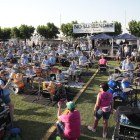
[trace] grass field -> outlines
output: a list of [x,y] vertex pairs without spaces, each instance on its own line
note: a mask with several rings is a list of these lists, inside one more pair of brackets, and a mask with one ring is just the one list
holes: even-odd
[[[19,96],[11,95],[12,100],[15,105],[15,118],[19,118],[19,122],[14,122],[14,127],[18,127],[21,129],[22,133],[20,136],[22,140],[40,140],[41,138],[56,119],[58,108],[47,106],[26,102],[21,99],[25,98],[23,96]],[[76,109],[80,111],[81,117],[81,135],[79,139],[80,140],[102,140],[102,131],[103,127],[102,120],[99,122],[96,133],[92,133],[94,132],[88,130],[87,127],[88,125],[92,125],[94,120],[93,113],[93,111],[96,101],[97,94],[99,93],[99,83],[103,82],[108,82],[108,76],[104,73],[100,73],[102,74],[97,74],[97,75],[93,80],[85,92],[78,101],[76,105]],[[109,120],[108,131],[107,140],[111,140],[114,128],[115,122],[113,117],[112,114]],[[114,66],[114,68],[118,66],[118,63],[114,61],[109,61],[109,65],[110,64]],[[90,77],[83,78],[84,77],[82,77],[86,82]],[[112,67],[111,71],[113,74],[114,69]],[[56,135],[51,139],[55,140]],[[89,70],[95,71],[95,69],[91,69]]]

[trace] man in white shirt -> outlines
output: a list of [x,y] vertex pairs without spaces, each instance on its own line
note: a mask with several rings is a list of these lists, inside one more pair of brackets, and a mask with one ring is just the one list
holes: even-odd
[[124,46],[124,51],[125,57],[126,59],[126,56],[130,54],[130,46],[129,48],[127,43],[125,47]]
[[137,53],[135,48],[131,54],[131,60],[137,62]]

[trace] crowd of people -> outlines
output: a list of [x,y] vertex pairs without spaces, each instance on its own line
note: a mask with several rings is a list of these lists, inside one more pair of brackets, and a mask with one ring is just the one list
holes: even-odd
[[[11,44],[7,44],[3,43],[1,45],[2,50],[0,54],[1,69],[0,74],[0,79],[1,97],[4,103],[8,105],[10,109],[12,121],[17,121],[19,120],[14,118],[14,105],[9,96],[9,90],[8,88],[12,82],[12,78],[9,78],[7,74],[7,69],[10,63],[14,63],[12,69],[16,73],[23,73],[28,76],[27,81],[31,81],[32,85],[32,88],[34,88],[33,81],[33,77],[37,76],[31,64],[32,62],[36,63],[47,75],[50,68],[55,67],[57,56],[59,59],[62,55],[62,58],[65,54],[71,61],[70,65],[68,69],[69,79],[71,74],[75,75],[77,82],[78,78],[76,68],[75,60],[78,58],[79,64],[77,65],[85,67],[88,72],[89,67],[89,63],[93,63],[91,61],[101,57],[99,61],[98,65],[108,65],[107,61],[101,53],[99,49],[96,50],[92,49],[89,56],[85,56],[84,51],[89,49],[88,48],[87,44],[74,42],[73,44],[67,43],[49,45],[48,43],[35,44],[34,41],[30,47],[28,43],[24,43],[20,42],[19,44],[15,44],[12,42]],[[65,100],[66,105],[68,109],[68,114],[61,115],[61,101],[57,103],[59,108],[58,111],[57,118],[62,121],[57,122],[57,129],[61,139],[64,137],[68,139],[72,139],[72,140],[80,138],[80,123],[81,125],[80,112],[75,109],[75,105],[73,102]],[[99,86],[100,92],[97,97],[97,100],[95,105],[93,114],[95,118],[93,126],[88,126],[88,129],[96,133],[96,129],[98,122],[103,115],[103,138],[106,138],[107,134],[108,119],[113,110],[113,99],[112,94],[107,91],[109,87],[107,83],[101,83]],[[125,46],[124,51],[126,58],[123,62],[122,69],[119,70],[125,74],[131,75],[125,79],[133,83],[133,70],[134,68],[131,62],[132,61],[137,61],[137,53],[135,49],[131,54],[131,60],[129,56],[130,54],[130,49],[128,49],[128,45]],[[64,79],[64,75],[63,75],[61,70],[58,70],[56,77],[56,80],[61,81]],[[116,55],[117,61],[121,61],[122,57],[119,49]],[[23,68],[26,67],[24,72],[20,69]],[[139,64],[137,70],[140,71],[140,66]],[[45,58],[41,59],[41,54]],[[49,77],[45,77],[47,81]],[[125,80],[122,81],[125,82]],[[8,82],[7,80],[8,77]]]

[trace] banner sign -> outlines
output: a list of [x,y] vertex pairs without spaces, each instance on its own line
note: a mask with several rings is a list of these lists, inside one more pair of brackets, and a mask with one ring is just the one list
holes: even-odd
[[85,24],[73,24],[73,33],[93,33],[108,32],[115,32],[115,24],[113,23],[89,23]]

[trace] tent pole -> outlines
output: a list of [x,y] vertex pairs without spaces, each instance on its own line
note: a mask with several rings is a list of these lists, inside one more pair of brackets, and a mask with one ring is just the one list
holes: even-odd
[[113,58],[113,38],[112,41],[112,50],[111,48],[112,54],[111,52],[112,56],[112,60]]

